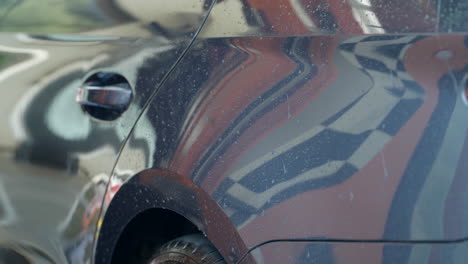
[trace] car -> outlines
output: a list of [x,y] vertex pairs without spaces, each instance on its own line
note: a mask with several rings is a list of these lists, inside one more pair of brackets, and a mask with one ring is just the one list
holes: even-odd
[[0,2],[0,124],[0,263],[137,264],[186,263],[190,264],[409,263],[466,263],[468,258],[468,2],[461,0],[153,0],[7,0]]

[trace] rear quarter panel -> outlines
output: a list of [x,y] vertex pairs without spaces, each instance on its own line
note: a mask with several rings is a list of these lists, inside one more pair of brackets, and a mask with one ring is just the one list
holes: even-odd
[[[140,118],[123,150],[112,177],[126,182],[145,171],[155,179],[163,177],[158,171],[162,170],[185,180],[183,186],[195,186],[204,198],[195,200],[173,197],[175,201],[162,207],[194,219],[199,228],[212,240],[228,261],[235,262],[258,245],[279,240],[291,240],[269,251],[265,257],[273,261],[282,245],[300,248],[313,241],[346,241],[358,243],[342,246],[351,251],[363,241],[374,243],[369,251],[379,257],[368,261],[394,261],[382,256],[382,248],[408,243],[416,243],[414,252],[442,248],[438,243],[461,243],[467,236],[467,155],[466,88],[468,56],[466,30],[461,14],[440,1],[290,1],[271,2],[251,0],[242,2],[224,1],[215,6],[197,40],[156,94]],[[197,209],[197,217],[193,217],[179,205],[187,202]],[[213,222],[224,223],[229,234],[221,236],[221,230]],[[142,183],[157,191],[160,187],[151,182]],[[230,19],[223,20],[223,10],[229,10]],[[456,15],[461,23],[449,20]],[[297,263],[292,259],[283,263]]]

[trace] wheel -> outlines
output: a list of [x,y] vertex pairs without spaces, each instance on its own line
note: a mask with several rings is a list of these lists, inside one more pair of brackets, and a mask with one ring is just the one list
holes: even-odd
[[169,242],[160,247],[150,261],[149,264],[224,264],[226,263],[223,258],[207,238],[200,234],[193,234],[180,237]]

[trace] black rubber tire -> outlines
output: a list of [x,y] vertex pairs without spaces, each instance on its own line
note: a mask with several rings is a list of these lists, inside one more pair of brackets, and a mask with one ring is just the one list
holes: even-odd
[[209,240],[201,234],[193,234],[180,237],[169,242],[160,247],[150,261],[149,264],[225,264],[226,262]]

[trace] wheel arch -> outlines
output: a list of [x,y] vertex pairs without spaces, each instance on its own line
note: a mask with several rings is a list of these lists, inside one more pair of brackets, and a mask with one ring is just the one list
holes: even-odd
[[[115,250],[119,250],[119,241],[125,240],[132,231],[157,236],[156,244],[163,244],[179,235],[185,235],[196,231],[204,234],[212,242],[228,263],[236,263],[248,250],[239,235],[236,229],[224,212],[211,197],[188,178],[166,169],[149,169],[136,174],[120,187],[107,208],[100,228],[95,251],[95,264],[102,264],[117,263],[111,261]],[[153,224],[163,226],[145,230]]]

